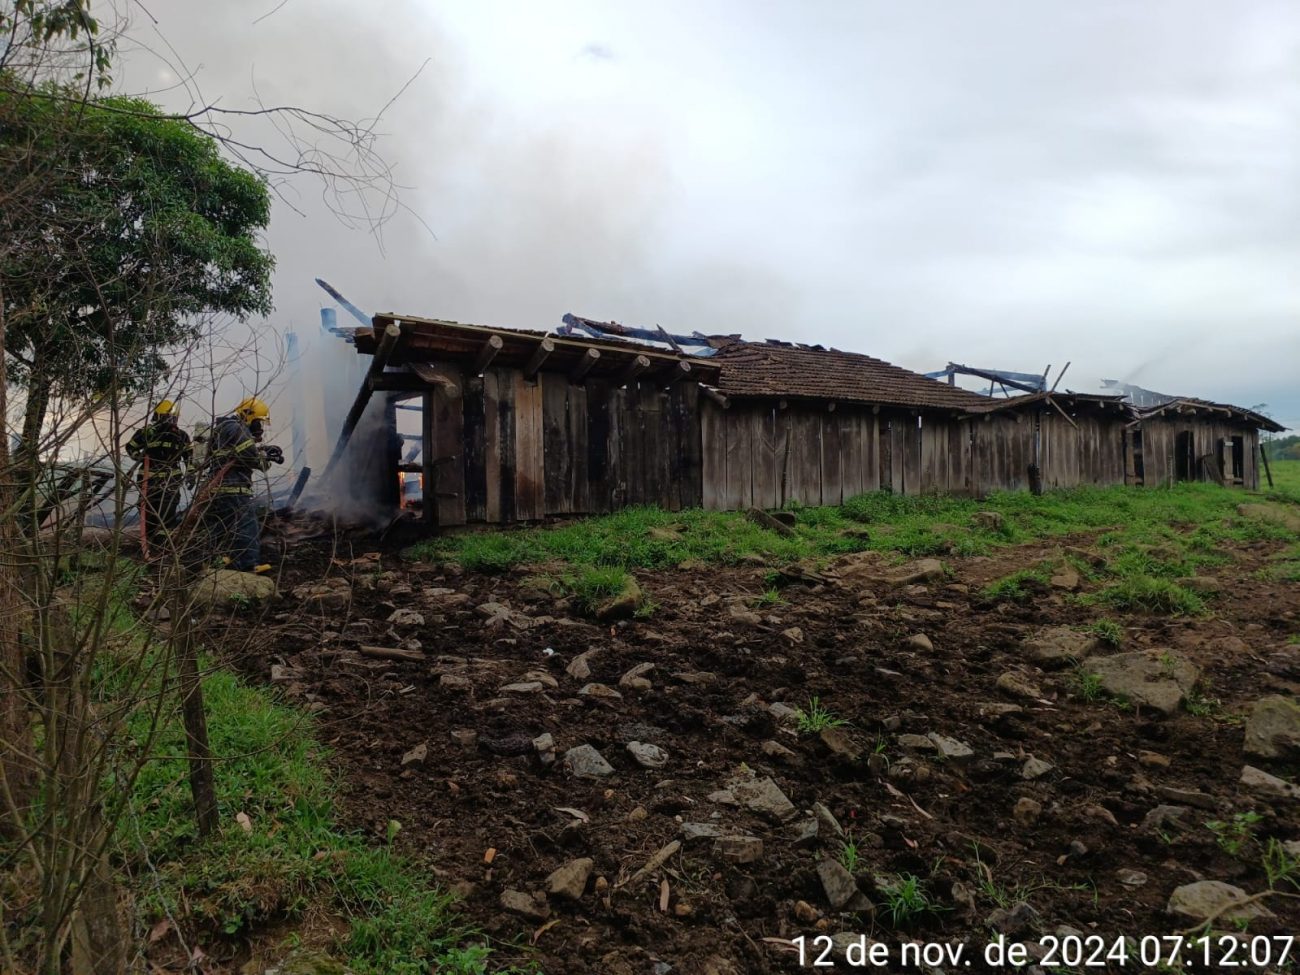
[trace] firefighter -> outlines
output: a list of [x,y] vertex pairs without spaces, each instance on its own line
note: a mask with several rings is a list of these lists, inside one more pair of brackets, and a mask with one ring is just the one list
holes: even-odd
[[284,463],[283,451],[278,447],[261,443],[270,420],[268,405],[258,397],[248,397],[239,404],[233,414],[219,418],[212,426],[207,449],[207,465],[212,472],[205,518],[214,553],[226,555],[231,570],[265,572],[270,566],[260,564],[260,528],[253,501],[252,477],[254,472],[268,470],[271,464]]
[[176,526],[181,486],[187,470],[192,464],[192,447],[190,437],[180,428],[178,407],[172,400],[162,400],[154,409],[151,422],[135,432],[125,447],[127,454],[139,464],[140,515],[146,541],[159,544]]

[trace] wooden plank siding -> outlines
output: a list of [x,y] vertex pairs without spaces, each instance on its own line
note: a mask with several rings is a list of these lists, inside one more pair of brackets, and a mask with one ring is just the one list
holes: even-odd
[[603,513],[634,504],[652,504],[671,511],[700,507],[715,511],[778,507],[793,501],[805,506],[837,505],[858,494],[879,490],[909,495],[953,493],[968,496],[1027,489],[1037,428],[1044,489],[1135,483],[1135,439],[1140,435],[1144,480],[1148,487],[1172,483],[1177,473],[1175,446],[1179,432],[1190,431],[1195,457],[1223,458],[1231,481],[1233,437],[1242,439],[1242,487],[1259,486],[1258,436],[1255,428],[1202,414],[1149,416],[1137,427],[1120,411],[1081,410],[1068,420],[1050,406],[961,416],[844,404],[734,399],[726,410],[687,380],[663,388],[662,379],[642,377],[622,388],[606,377],[573,384],[565,373],[542,371],[530,382],[518,368],[489,368],[481,377],[449,371],[460,395],[449,396],[444,387],[432,387],[423,399],[432,409],[428,432],[436,465],[432,479],[437,526],[539,520],[545,517]]

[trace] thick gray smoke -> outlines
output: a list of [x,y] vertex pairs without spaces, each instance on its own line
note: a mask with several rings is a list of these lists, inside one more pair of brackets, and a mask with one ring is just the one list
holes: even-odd
[[[1290,402],[1278,415],[1300,417],[1289,369],[1299,350],[1300,283],[1292,271],[1300,237],[1300,117],[1291,86],[1300,15],[1294,4],[1252,0],[1226,8],[1181,2],[816,4],[548,5],[304,2],[241,0],[198,8],[181,0],[156,0],[147,7],[207,98],[231,107],[293,103],[353,118],[371,118],[429,61],[375,127],[406,206],[385,223],[380,240],[333,219],[329,203],[360,212],[361,200],[327,200],[310,178],[284,182],[269,239],[278,259],[275,328],[312,332],[321,301],[311,279],[325,276],[362,307],[511,326],[552,327],[566,310],[636,323],[811,341],[869,353],[924,372],[952,360],[1026,371],[1069,360],[1077,387],[1149,360],[1142,382],[1224,400]],[[125,49],[122,84],[183,108],[187,98],[157,56]],[[136,11],[133,39],[167,53],[147,16]],[[273,142],[268,126],[242,120],[240,140]]]

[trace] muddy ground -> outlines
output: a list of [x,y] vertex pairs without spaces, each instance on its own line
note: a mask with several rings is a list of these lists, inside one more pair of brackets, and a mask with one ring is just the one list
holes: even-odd
[[[295,543],[282,582],[273,644],[238,661],[245,671],[316,709],[345,781],[343,819],[378,839],[398,819],[397,844],[464,897],[464,910],[492,939],[497,963],[533,963],[548,973],[755,973],[801,971],[790,938],[862,933],[894,947],[905,941],[962,942],[979,951],[997,935],[1029,943],[1052,933],[1138,937],[1179,932],[1195,922],[1166,912],[1173,890],[1201,880],[1225,881],[1253,894],[1268,888],[1260,857],[1266,839],[1300,840],[1298,803],[1239,785],[1244,764],[1291,777],[1295,764],[1243,755],[1244,720],[1257,698],[1300,691],[1298,587],[1256,578],[1277,543],[1242,545],[1218,571],[1212,617],[1191,619],[1109,613],[1078,602],[1070,589],[1043,585],[1023,603],[982,601],[981,586],[1069,547],[1100,560],[1088,536],[981,557],[943,559],[950,576],[906,585],[885,580],[891,564],[873,555],[845,557],[820,579],[786,580],[779,603],[762,602],[771,566],[640,572],[637,579],[656,607],[648,618],[596,624],[536,578],[545,567],[492,576],[403,561],[397,551],[336,550],[321,543]],[[1171,677],[1188,661],[1202,670],[1194,714],[1084,697],[1077,670],[1064,661],[1033,662],[1025,642],[1046,627],[1083,628],[1104,615],[1123,623],[1123,645],[1082,647],[1084,656],[1157,649]],[[1275,914],[1249,922],[1250,935],[1295,934],[1300,902],[1274,896],[1258,904]],[[908,874],[920,879],[934,909],[891,919],[888,890]],[[815,698],[846,725],[824,735],[800,732],[789,713]],[[1258,814],[1236,856],[1228,854],[1205,823]],[[597,779],[574,775],[564,753],[591,745],[613,769]],[[831,895],[845,844],[837,827],[857,846],[856,884]],[[359,646],[419,648],[419,661],[376,660],[358,654]],[[643,767],[628,748],[631,741],[657,746],[662,768]],[[546,896],[549,875],[568,865],[569,891]],[[1133,957],[1116,971],[1152,970]],[[235,629],[264,625],[240,616]]]

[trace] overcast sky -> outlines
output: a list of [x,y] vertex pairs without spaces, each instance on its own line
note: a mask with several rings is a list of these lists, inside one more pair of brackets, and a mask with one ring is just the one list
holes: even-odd
[[297,209],[278,203],[268,237],[277,259],[275,325],[314,331],[323,296],[311,279],[322,275],[364,308],[508,326],[554,327],[564,312],[685,331],[731,332],[836,345],[926,372],[952,361],[1031,372],[1074,362],[1062,386],[1093,391],[1104,374],[1161,390],[1268,408],[1292,428],[1300,426],[1300,3],[1255,0],[1155,2],[752,2],[389,2],[230,0],[217,4],[154,0],[137,7],[118,74],[123,87],[177,107],[187,103],[174,71],[187,65],[204,97],[232,108],[287,102],[352,118],[371,117],[428,62],[376,127],[407,206],[384,225],[383,240],[339,224],[309,179],[285,188]]

